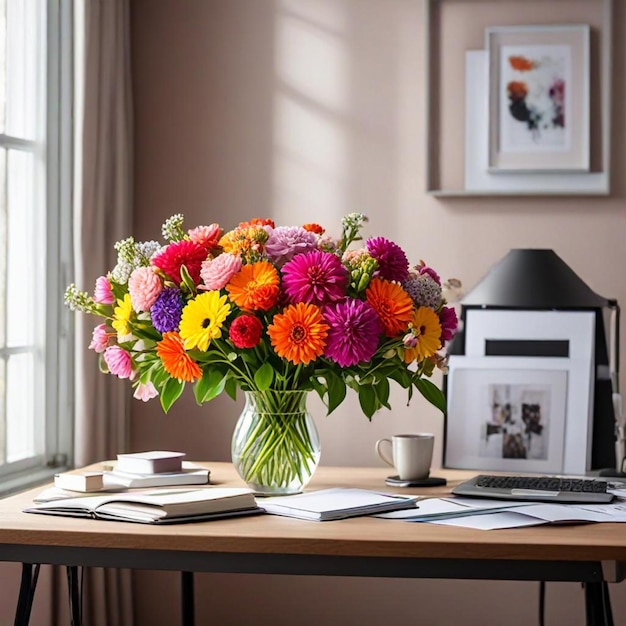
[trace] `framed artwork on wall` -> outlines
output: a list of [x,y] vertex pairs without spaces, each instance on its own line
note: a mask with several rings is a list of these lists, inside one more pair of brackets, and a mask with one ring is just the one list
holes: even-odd
[[582,441],[567,442],[568,409],[580,400],[577,389],[571,382],[572,370],[580,366],[568,359],[489,357],[472,357],[451,355],[447,383],[447,406],[444,466],[451,468],[520,473],[562,473],[565,454],[580,456],[582,467],[587,454],[586,443]]
[[587,172],[590,168],[590,27],[584,25],[491,27],[486,29],[485,42],[488,55],[489,107],[489,172],[549,172],[570,171]]

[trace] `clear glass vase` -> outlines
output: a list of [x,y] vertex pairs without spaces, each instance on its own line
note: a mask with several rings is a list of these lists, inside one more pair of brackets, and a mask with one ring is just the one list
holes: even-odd
[[313,419],[306,406],[308,391],[288,391],[266,390],[266,391],[245,391],[245,406],[238,420],[233,434],[231,451],[233,464],[244,481],[259,495],[287,495],[299,493],[310,480],[319,462],[320,454],[319,436]]

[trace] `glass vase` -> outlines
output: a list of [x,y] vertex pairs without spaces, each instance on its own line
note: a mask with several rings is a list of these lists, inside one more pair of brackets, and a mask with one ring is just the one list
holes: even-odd
[[231,451],[233,463],[239,474],[248,485],[257,495],[288,495],[301,492],[312,476],[318,464],[320,456],[320,440],[314,421],[306,406],[308,391],[288,391],[266,390],[266,391],[245,391],[245,405],[234,429]]

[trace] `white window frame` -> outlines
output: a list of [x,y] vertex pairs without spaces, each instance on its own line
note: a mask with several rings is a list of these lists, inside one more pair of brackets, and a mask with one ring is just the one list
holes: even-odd
[[[71,466],[73,462],[73,373],[73,319],[70,311],[63,304],[63,293],[71,275],[72,257],[73,58],[72,0],[39,0],[41,4],[40,27],[46,37],[45,56],[45,92],[46,96],[45,117],[45,148],[44,161],[45,183],[39,201],[42,205],[41,215],[45,220],[45,260],[40,267],[46,278],[40,282],[46,286],[44,305],[40,308],[45,315],[37,340],[44,348],[42,387],[44,392],[37,398],[35,424],[43,426],[41,453],[24,460],[0,465],[0,496],[50,479],[54,474]],[[0,135],[0,146],[18,148],[30,143]],[[41,379],[36,371],[37,382]]]

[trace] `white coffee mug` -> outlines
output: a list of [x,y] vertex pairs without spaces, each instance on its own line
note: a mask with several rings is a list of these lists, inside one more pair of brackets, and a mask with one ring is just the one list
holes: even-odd
[[422,480],[429,477],[434,445],[434,435],[430,433],[418,433],[416,434],[405,434],[393,435],[391,439],[383,438],[376,442],[376,452],[383,461],[397,470],[400,480]]

